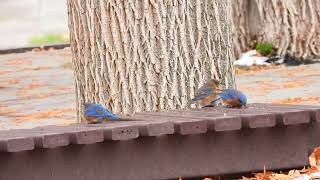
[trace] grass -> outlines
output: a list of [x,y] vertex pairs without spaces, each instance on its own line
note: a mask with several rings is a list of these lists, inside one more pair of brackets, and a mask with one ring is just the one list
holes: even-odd
[[258,52],[262,55],[266,56],[270,54],[274,49],[274,45],[270,43],[258,43],[255,48],[257,52]]
[[28,41],[28,45],[38,45],[51,44],[64,43],[68,43],[69,41],[69,37],[67,33],[62,33],[64,34],[45,34],[41,36],[31,37]]

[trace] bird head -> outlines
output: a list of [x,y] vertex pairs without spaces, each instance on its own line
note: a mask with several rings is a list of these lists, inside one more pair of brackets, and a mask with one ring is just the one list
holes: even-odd
[[89,102],[88,102],[84,104],[84,108],[86,109],[90,107],[90,106],[94,106],[96,104]]
[[210,87],[215,87],[215,90],[218,92],[222,92],[224,90],[221,86],[221,84],[219,80],[214,79],[210,79],[209,84],[212,86]]
[[210,81],[209,82],[217,86],[221,85],[220,84],[220,81],[219,81],[215,79],[210,79]]
[[84,116],[89,117],[103,118],[106,118],[117,119],[119,118],[115,115],[111,113],[103,106],[99,104],[90,103],[86,103],[85,105]]

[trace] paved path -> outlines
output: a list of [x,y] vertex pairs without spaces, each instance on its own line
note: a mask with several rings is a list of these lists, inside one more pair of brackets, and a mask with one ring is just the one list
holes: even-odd
[[245,92],[248,96],[250,102],[258,102],[279,103],[302,104],[309,104],[320,105],[320,63],[317,64],[297,66],[293,67],[278,67],[274,69],[256,72],[250,72],[245,74],[241,74],[236,76],[236,81],[239,89]]
[[32,53],[34,52],[18,54],[0,55],[0,129],[17,128],[28,128],[41,125],[48,125],[71,121],[75,121],[75,101],[73,75],[72,69],[64,68],[64,65],[71,61],[71,56],[69,48],[64,50],[43,52]]
[[[42,125],[60,124],[61,125],[75,122],[75,98],[74,89],[73,72],[70,67],[71,59],[70,49],[41,52],[31,52],[18,54],[0,55],[0,129],[25,128],[29,128]],[[286,103],[309,104],[315,104],[320,105],[320,64],[310,65],[286,68],[279,68],[257,72],[248,72],[243,74],[237,75],[237,86],[249,96],[249,102],[265,102]]]

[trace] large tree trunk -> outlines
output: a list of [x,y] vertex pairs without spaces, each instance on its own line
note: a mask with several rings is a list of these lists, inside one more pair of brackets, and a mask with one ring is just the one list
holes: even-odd
[[189,101],[193,96],[196,89],[205,82],[207,78],[219,78],[226,87],[234,87],[234,70],[232,65],[233,53],[231,43],[231,34],[230,1],[210,0],[185,0],[181,1],[151,0],[127,0],[123,1],[115,0],[68,0],[69,22],[73,60],[75,70],[78,119],[81,112],[83,103],[90,101],[103,104],[114,113],[122,113],[127,114],[135,112],[164,110],[189,107]]
[[287,53],[300,58],[310,58],[315,59],[320,58],[320,4],[318,0],[235,0],[232,4],[233,14],[234,34],[233,32],[234,46],[234,51],[237,58],[241,53],[241,51],[245,51],[252,47],[255,42],[269,42],[274,44],[278,49],[278,54],[283,56]]

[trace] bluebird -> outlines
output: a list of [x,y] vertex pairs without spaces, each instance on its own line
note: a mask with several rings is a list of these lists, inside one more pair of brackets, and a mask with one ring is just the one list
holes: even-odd
[[106,120],[115,120],[119,118],[115,115],[111,113],[103,106],[99,104],[90,103],[86,103],[84,106],[85,108],[84,112],[84,116],[88,124],[96,124],[101,123]]
[[208,81],[196,91],[195,96],[191,101],[191,105],[199,101],[202,106],[215,106],[211,102],[218,98],[218,92],[221,92],[220,86],[220,82],[218,80],[214,79],[211,79]]
[[216,103],[220,101],[223,107],[232,108],[239,108],[243,106],[245,106],[246,108],[247,98],[244,93],[241,92],[237,90],[231,89],[227,89],[219,93],[219,98],[216,99],[212,101],[212,103]]

